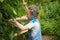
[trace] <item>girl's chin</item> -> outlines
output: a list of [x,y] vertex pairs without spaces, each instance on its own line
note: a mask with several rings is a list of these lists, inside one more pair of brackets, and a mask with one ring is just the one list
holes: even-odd
[[28,18],[28,20],[31,20],[31,18]]
[[31,20],[33,18],[29,18],[28,16],[28,20]]

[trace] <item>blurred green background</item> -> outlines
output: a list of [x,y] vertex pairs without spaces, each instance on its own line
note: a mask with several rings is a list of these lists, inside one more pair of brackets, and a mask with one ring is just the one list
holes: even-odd
[[[26,10],[22,3],[22,0],[0,0],[0,40],[26,40],[27,38],[27,33],[20,35],[17,37],[14,36],[14,33],[17,32],[18,32],[19,34],[20,30],[15,24],[10,24],[8,23],[8,19],[13,18],[20,17],[26,14]],[[39,15],[40,19],[39,20],[41,24],[41,26],[42,34],[44,35],[48,34],[46,35],[53,35],[54,36],[54,40],[60,40],[60,0],[24,0],[26,1],[28,5],[33,5],[33,4],[37,6],[39,9]],[[22,22],[18,21],[22,24],[24,25],[29,22],[26,22],[28,21]]]

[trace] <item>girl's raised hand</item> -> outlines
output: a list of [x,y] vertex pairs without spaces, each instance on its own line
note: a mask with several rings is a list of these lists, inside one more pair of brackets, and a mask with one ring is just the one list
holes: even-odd
[[14,21],[13,19],[9,19],[8,21],[10,24],[15,22]]
[[10,22],[13,20],[11,19],[7,20]]

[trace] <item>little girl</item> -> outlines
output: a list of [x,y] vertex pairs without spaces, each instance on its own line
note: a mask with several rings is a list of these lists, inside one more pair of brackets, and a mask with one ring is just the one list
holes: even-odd
[[[22,30],[30,30],[31,29],[33,31],[28,31],[28,40],[42,40],[41,31],[41,30],[40,26],[41,28],[40,23],[38,19],[39,10],[38,9],[35,5],[30,5],[32,6],[29,6],[25,17],[24,15],[23,17],[14,19],[14,22],[11,18],[9,21],[11,21],[12,23],[12,21]],[[15,20],[29,20],[30,22],[28,24],[24,25],[21,24],[17,21]]]

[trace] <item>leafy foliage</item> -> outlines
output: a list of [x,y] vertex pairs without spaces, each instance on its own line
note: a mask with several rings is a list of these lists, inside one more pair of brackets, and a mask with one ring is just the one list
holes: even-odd
[[[26,14],[26,11],[24,6],[23,5],[21,0],[0,0],[0,40],[17,40],[21,39],[22,40],[26,40],[27,38],[27,33],[24,34],[17,37],[14,37],[14,33],[16,32],[20,32],[20,29],[18,28],[17,27],[15,24],[10,24],[8,23],[8,19],[13,18],[20,17]],[[39,1],[35,0],[27,0],[25,1],[29,4],[27,5],[31,5],[34,4],[38,6],[40,10],[39,9],[40,13],[39,15],[41,24],[42,31],[42,34],[54,35],[55,36],[55,40],[60,40],[60,28],[59,30],[60,26],[60,0],[37,0]],[[24,21],[26,22],[22,22],[20,23],[25,24],[28,22]]]

